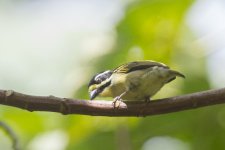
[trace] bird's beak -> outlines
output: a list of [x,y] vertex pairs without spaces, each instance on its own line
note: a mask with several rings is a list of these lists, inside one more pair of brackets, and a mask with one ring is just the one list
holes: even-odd
[[89,93],[90,95],[90,99],[93,100],[98,94],[98,90],[96,89],[94,90]]

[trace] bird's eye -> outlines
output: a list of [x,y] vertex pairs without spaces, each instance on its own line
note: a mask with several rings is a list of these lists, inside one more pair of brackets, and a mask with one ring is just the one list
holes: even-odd
[[98,83],[102,82],[101,81],[98,77],[95,81]]

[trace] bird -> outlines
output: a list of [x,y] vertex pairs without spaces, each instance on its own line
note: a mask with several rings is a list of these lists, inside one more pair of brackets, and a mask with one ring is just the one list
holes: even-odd
[[177,71],[171,69],[166,65],[162,63],[150,60],[144,60],[140,61],[135,61],[126,63],[121,65],[114,69],[101,72],[93,76],[90,81],[88,85],[88,91],[90,95],[91,100],[95,99],[97,96],[104,97],[110,97],[114,98],[113,103],[115,104],[116,101],[128,100],[132,101],[133,100],[140,101],[138,100],[149,102],[151,97],[157,93],[164,85],[172,81],[178,77],[186,78],[183,74]]

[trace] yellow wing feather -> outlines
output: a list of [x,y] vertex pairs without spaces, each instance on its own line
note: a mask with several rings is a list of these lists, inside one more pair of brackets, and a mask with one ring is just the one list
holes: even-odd
[[162,63],[157,62],[148,60],[144,60],[146,61],[137,61],[126,63],[116,68],[115,68],[113,72],[116,73],[127,73],[132,71],[144,69],[152,67],[157,66],[168,68],[169,68],[169,67]]

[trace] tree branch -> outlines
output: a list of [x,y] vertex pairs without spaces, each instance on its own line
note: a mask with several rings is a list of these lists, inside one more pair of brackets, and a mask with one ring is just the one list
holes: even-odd
[[0,122],[0,126],[8,135],[11,139],[13,144],[12,146],[13,150],[20,150],[19,145],[19,144],[18,140],[19,142],[18,138],[12,129],[5,123],[1,121]]
[[22,94],[11,90],[0,90],[0,104],[17,107],[23,109],[30,111],[43,111],[56,112],[64,114],[64,115],[69,114],[79,114],[95,116],[144,116],[161,114],[193,109],[200,107],[225,103],[225,88],[221,88],[223,89],[212,90],[194,93],[185,95],[155,100],[147,104],[141,101],[125,101],[121,103],[118,109],[113,109],[112,101],[96,100],[92,101],[86,100],[81,100],[66,98],[60,98],[52,96],[35,96]]

